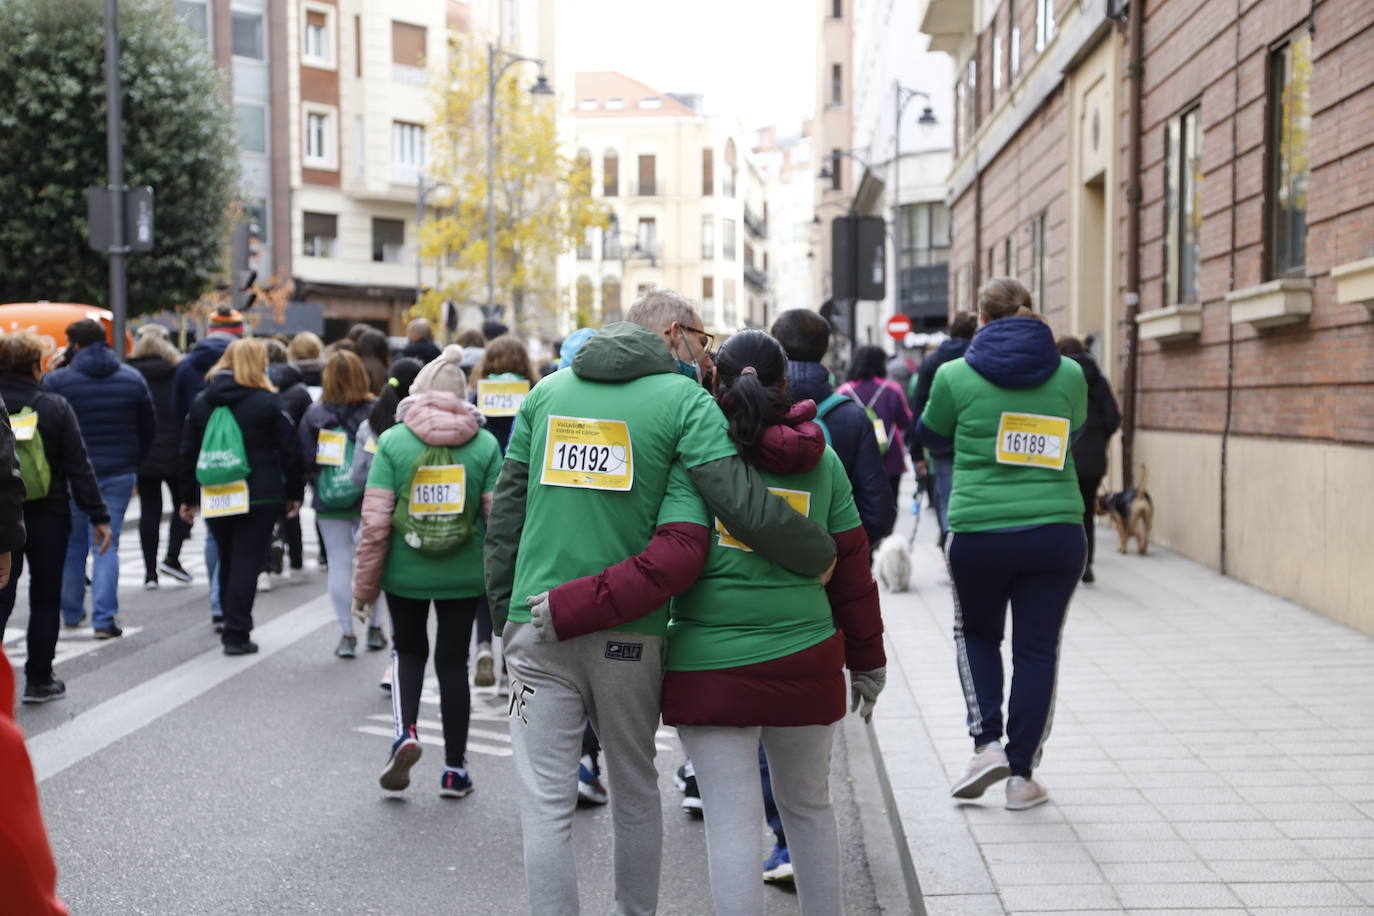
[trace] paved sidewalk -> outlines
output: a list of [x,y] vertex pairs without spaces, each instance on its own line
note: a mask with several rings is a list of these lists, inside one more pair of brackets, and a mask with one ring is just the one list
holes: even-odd
[[1114,536],[1099,530],[1098,585],[1079,588],[1065,629],[1055,726],[1037,773],[1053,794],[1051,803],[1027,812],[1006,812],[1001,785],[973,804],[955,804],[947,788],[972,754],[954,659],[950,588],[928,523],[917,546],[912,594],[883,596],[889,655],[889,685],[874,718],[878,742],[930,916],[1043,912],[1374,913],[1374,639],[1160,549],[1145,557],[1117,555]]

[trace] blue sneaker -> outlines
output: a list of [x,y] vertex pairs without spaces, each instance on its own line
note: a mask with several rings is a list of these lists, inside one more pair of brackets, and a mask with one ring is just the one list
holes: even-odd
[[792,882],[794,878],[794,873],[787,847],[775,845],[773,849],[763,866],[763,880],[768,883],[777,883]]
[[379,780],[380,787],[388,791],[402,791],[410,785],[409,771],[421,757],[422,748],[413,725],[406,729],[404,734],[393,743],[387,764]]
[[457,799],[465,797],[475,790],[470,776],[452,769],[446,769],[441,778],[440,797]]
[[608,801],[608,792],[599,778],[599,774],[585,763],[579,762],[578,793],[579,801],[594,805],[605,805]]

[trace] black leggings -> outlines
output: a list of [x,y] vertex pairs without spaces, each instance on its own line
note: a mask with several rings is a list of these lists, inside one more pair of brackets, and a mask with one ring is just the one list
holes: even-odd
[[1087,547],[1086,564],[1090,568],[1093,564],[1095,541],[1095,508],[1097,491],[1102,479],[1102,475],[1094,476],[1079,476],[1078,480],[1082,497],[1084,502],[1084,526]]
[[207,519],[207,525],[219,548],[219,583],[224,626],[222,642],[226,645],[246,642],[253,627],[252,615],[261,565],[263,543],[269,540],[276,520],[282,511],[281,502],[251,504],[248,514]]
[[23,548],[12,551],[12,566],[10,580],[0,592],[0,633],[2,633],[14,608],[19,578],[23,571],[26,557],[29,565],[27,647],[28,657],[25,666],[26,682],[36,684],[45,683],[53,678],[53,664],[59,631],[62,572],[73,519],[64,510],[55,512],[41,507],[45,501],[35,500],[24,504],[26,539]]
[[192,528],[181,519],[178,510],[182,503],[179,482],[175,476],[169,477],[146,476],[140,475],[137,479],[140,502],[139,534],[145,566],[145,579],[152,579],[156,577],[162,504],[162,484],[166,484],[170,492],[172,511],[168,529],[168,542],[165,558],[177,562],[182,545],[189,535]]
[[[433,599],[437,622],[434,664],[440,692],[440,709],[444,735],[446,767],[464,768],[471,705],[467,665],[467,651],[478,600],[474,598]],[[425,669],[429,654],[427,623],[430,600],[411,598],[387,592],[386,597],[392,623],[394,649],[393,712],[398,734],[406,727],[417,724]]]

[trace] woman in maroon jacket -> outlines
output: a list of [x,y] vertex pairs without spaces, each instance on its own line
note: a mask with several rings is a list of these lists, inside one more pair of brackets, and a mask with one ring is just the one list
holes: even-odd
[[718,398],[741,456],[756,466],[772,489],[834,535],[838,561],[828,585],[790,573],[764,560],[710,518],[689,484],[671,490],[660,512],[661,526],[645,552],[595,576],[564,584],[532,611],[532,624],[566,639],[635,619],[672,596],[663,700],[663,722],[677,726],[693,761],[705,808],[712,888],[718,911],[759,912],[763,904],[756,855],[763,808],[757,773],[759,740],[767,750],[776,798],[787,833],[804,911],[841,912],[838,839],[827,785],[832,728],[846,711],[844,668],[849,667],[854,705],[867,719],[886,678],[878,594],[868,566],[867,542],[844,469],[813,421],[816,406],[808,400],[791,406],[786,395],[786,356],[775,340],[760,331],[744,331],[731,338],[717,357]]

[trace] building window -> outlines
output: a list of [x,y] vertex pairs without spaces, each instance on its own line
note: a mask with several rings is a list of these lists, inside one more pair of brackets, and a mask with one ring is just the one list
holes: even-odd
[[1045,294],[1047,282],[1047,268],[1048,264],[1046,226],[1046,213],[1042,212],[1033,218],[1032,225],[1033,268],[1032,284],[1033,306],[1036,311],[1043,313],[1045,309]]
[[583,111],[590,111],[598,109],[598,100],[594,98],[580,100],[578,104],[578,110]]
[[736,280],[732,278],[725,278],[722,283],[723,291],[723,310],[724,325],[729,328],[735,327],[738,322],[738,318],[736,306]]
[[727,218],[722,220],[722,240],[723,248],[722,255],[724,259],[731,261],[736,260],[736,220]]
[[425,83],[424,61],[426,57],[427,41],[427,29],[422,26],[396,21],[392,21],[393,80],[421,85]]
[[1055,29],[1053,6],[1054,0],[1036,0],[1036,21],[1035,48],[1037,52],[1043,51],[1049,41],[1053,37]]
[[622,247],[619,220],[618,216],[612,212],[609,218],[608,225],[603,234],[602,249],[602,256],[604,260],[616,260],[622,258]]
[[993,95],[1001,88],[1002,68],[1002,45],[998,35],[996,19],[994,15],[989,27],[989,38],[992,56],[991,65],[991,84]]
[[997,276],[995,265],[996,263],[996,246],[992,246],[987,249],[986,256],[986,275],[987,279],[991,279]]
[[607,110],[623,110],[625,107],[625,102],[624,98],[611,98],[606,101],[605,106]]
[[636,192],[638,196],[655,196],[659,191],[656,185],[656,156],[652,154],[638,156],[638,184]]
[[832,65],[831,74],[831,97],[830,104],[833,106],[842,106],[844,102],[842,71],[842,65],[837,63]]
[[707,215],[702,218],[701,245],[701,256],[703,260],[713,260],[715,256],[715,246],[714,231],[715,225],[713,216]]
[[619,169],[617,152],[613,150],[606,150],[603,155],[603,195],[607,197],[618,197],[618,177]]
[[305,6],[305,22],[303,36],[302,62],[306,65],[333,69],[334,65],[333,18],[333,7],[311,4]]
[[656,220],[651,217],[639,217],[636,239],[636,244],[640,254],[647,257],[657,257],[657,243]]
[[1197,282],[1200,265],[1200,182],[1201,176],[1199,108],[1195,106],[1168,121],[1166,136],[1166,166],[1164,208],[1165,305],[1198,302]]
[[303,215],[303,239],[302,252],[303,256],[330,258],[334,257],[337,232],[337,215],[306,212]]
[[714,150],[709,147],[703,149],[702,160],[702,192],[703,196],[712,196],[714,193]]
[[602,310],[605,322],[611,322],[621,320],[621,282],[619,278],[612,276],[602,278]]
[[259,13],[232,11],[231,15],[232,31],[232,52],[235,57],[260,61],[264,60],[263,16]]
[[715,302],[714,293],[714,278],[706,275],[702,280],[702,292],[701,301],[703,316],[709,322],[714,315]]
[[725,168],[723,178],[722,196],[729,198],[735,198],[738,169],[735,144],[733,139],[728,139],[725,146],[724,155]]
[[243,211],[243,219],[250,225],[250,235],[256,238],[259,243],[265,245],[268,241],[269,222],[267,216],[267,203],[265,198],[247,198],[242,201]]
[[337,144],[335,138],[335,116],[332,109],[322,107],[306,108],[305,119],[305,146],[303,163],[305,167],[330,170],[337,169]]
[[1009,234],[1004,240],[1004,275],[1015,279],[1018,275],[1017,268],[1017,248],[1014,234]]
[[392,181],[412,183],[417,181],[425,163],[425,131],[422,125],[401,122],[392,122]]
[[1019,74],[1020,66],[1020,27],[1016,0],[1008,0],[1009,20],[1009,82]]
[[403,220],[392,219],[372,218],[372,258],[373,262],[398,263],[403,261],[402,254],[404,243],[405,225]]
[[584,228],[583,237],[577,248],[576,256],[580,260],[592,260],[595,243],[594,238],[595,228],[588,226]]
[[832,18],[837,19],[843,18],[843,0],[833,0],[832,5]]
[[971,57],[967,64],[964,83],[965,87],[964,99],[965,107],[961,123],[965,126],[965,141],[971,140],[977,129],[978,102],[977,97],[977,61],[976,56]]
[[266,109],[260,105],[235,103],[234,108],[236,120],[238,145],[241,151],[248,152],[263,153],[267,152],[266,121]]
[[1311,106],[1312,44],[1310,32],[1304,29],[1271,54],[1267,109],[1269,116],[1266,201],[1267,215],[1267,267],[1270,278],[1302,276],[1306,265],[1308,186],[1310,172],[1309,145],[1311,126]]
[[194,31],[204,42],[207,49],[209,48],[210,26],[209,22],[208,5],[204,0],[175,0],[173,7],[175,16],[182,22]]
[[842,151],[837,148],[832,150],[830,166],[831,178],[831,191],[842,191],[842,184],[841,161]]
[[639,100],[636,106],[642,110],[656,110],[662,108],[662,97],[646,97]]

